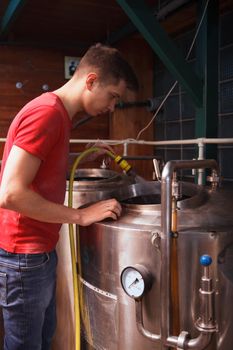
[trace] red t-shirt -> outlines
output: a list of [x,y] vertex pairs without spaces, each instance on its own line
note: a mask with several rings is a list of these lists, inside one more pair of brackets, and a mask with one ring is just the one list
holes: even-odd
[[[13,145],[15,145],[23,149],[41,159],[41,164],[39,169],[31,186],[32,190],[38,193],[48,200],[57,203],[62,204],[64,201],[66,182],[66,172],[68,163],[69,141],[71,126],[71,121],[60,99],[54,93],[45,93],[30,102],[17,114],[10,127],[8,134],[3,156],[0,179],[1,180],[7,158]],[[4,209],[0,209],[0,247],[12,253],[35,253],[48,252],[54,249],[59,237],[59,232],[61,224],[46,223],[32,219],[14,211]]]

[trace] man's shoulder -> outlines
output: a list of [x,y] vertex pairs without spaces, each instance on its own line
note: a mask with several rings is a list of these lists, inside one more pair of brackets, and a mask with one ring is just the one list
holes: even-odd
[[60,102],[58,98],[55,94],[48,92],[50,93],[45,93],[35,98],[26,104],[21,111],[27,110],[30,109],[51,107],[52,108],[60,108]]

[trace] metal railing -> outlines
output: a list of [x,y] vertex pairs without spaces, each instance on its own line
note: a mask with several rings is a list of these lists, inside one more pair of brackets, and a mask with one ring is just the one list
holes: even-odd
[[[198,149],[198,160],[202,160],[205,159],[204,154],[206,144],[233,144],[233,138],[201,138],[191,139],[177,140],[157,141],[153,141],[137,140],[129,138],[127,139],[71,139],[69,143],[76,144],[84,144],[100,142],[100,141],[106,144],[113,145],[123,145],[123,156],[128,156],[128,147],[133,144],[142,145],[154,146],[179,145],[197,145]],[[198,184],[203,184],[203,169],[198,169]],[[7,140],[4,138],[0,138],[0,142],[4,142]]]

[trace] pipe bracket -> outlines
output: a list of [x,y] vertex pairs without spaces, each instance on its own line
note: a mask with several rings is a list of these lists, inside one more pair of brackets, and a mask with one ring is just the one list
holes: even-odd
[[185,349],[184,347],[188,337],[189,337],[189,333],[185,331],[182,331],[178,337],[177,346],[177,350],[181,350]]

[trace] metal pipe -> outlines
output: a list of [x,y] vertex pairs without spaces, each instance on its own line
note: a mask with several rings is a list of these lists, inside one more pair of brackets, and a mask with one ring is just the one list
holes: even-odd
[[[203,160],[205,158],[204,155],[204,144],[203,142],[199,142],[198,145],[198,160]],[[198,169],[198,185],[203,185],[204,170],[202,169]]]
[[173,172],[177,169],[189,169],[210,168],[215,170],[219,174],[219,168],[217,162],[214,160],[193,160],[191,161],[169,161],[165,166],[162,173],[161,190],[161,260],[161,274],[160,278],[161,298],[161,337],[163,344],[167,344],[167,340],[171,337],[171,317],[170,319],[171,311],[171,227],[172,207],[171,203],[172,191],[172,178]]
[[180,7],[189,2],[191,1],[189,0],[175,0],[170,3],[162,7],[159,11],[156,16],[156,19],[159,20],[163,19],[169,15],[169,14],[174,12],[175,11]]
[[[102,143],[103,142],[107,144],[118,145],[123,144],[127,144],[127,145],[131,144],[154,145],[160,146],[161,145],[182,145],[191,144],[189,145],[202,143],[205,144],[233,144],[233,138],[198,138],[196,139],[175,140],[159,141],[149,141],[130,139],[101,139]],[[88,143],[92,143],[99,142],[101,140],[100,139],[70,139],[70,143],[84,144]],[[7,138],[0,138],[0,142],[5,142]]]
[[206,348],[206,346],[210,343],[211,339],[213,333],[203,332],[200,333],[199,336],[193,339],[189,339],[189,335],[188,332],[180,332],[182,333],[178,336],[180,337],[173,336],[169,336],[167,339],[167,344],[171,347],[187,350],[192,349],[198,350],[202,350]]
[[117,109],[121,109],[139,107],[146,107],[146,108],[149,112],[153,112],[154,111],[158,108],[160,103],[160,99],[155,97],[151,98],[146,99],[148,100],[142,101],[138,101],[126,102],[122,101],[115,105],[116,110]]
[[[128,156],[128,144],[158,145],[156,146],[163,145],[175,145],[194,144],[198,144],[198,159],[204,159],[204,144],[233,144],[233,138],[214,138],[210,139],[206,138],[198,138],[196,139],[177,140],[161,141],[149,141],[130,139],[117,140],[111,139],[102,139],[101,142],[112,145],[118,145],[123,144],[124,147],[123,156]],[[95,143],[101,141],[98,139],[70,139],[70,143],[78,144],[82,144]],[[198,183],[199,185],[203,184],[203,178],[201,169],[199,169],[198,176]],[[7,138],[0,138],[0,142],[5,142]]]
[[168,337],[166,343],[171,347],[177,348],[178,341],[178,337],[176,336],[170,336],[172,337]]
[[[160,145],[176,145],[197,144],[201,143],[206,144],[233,144],[233,138],[215,138],[211,139],[205,138],[199,138],[195,139],[176,140],[158,141],[147,141],[143,140],[127,139],[102,139],[101,141],[106,143],[113,144],[122,144],[126,143],[127,145],[132,144],[155,145],[159,146]],[[70,143],[85,143],[96,142],[100,140],[98,139],[82,139],[80,140],[72,139],[71,138]]]
[[137,328],[140,334],[149,339],[152,341],[159,341],[161,340],[161,336],[158,334],[151,333],[151,332],[145,329],[143,323],[142,306],[142,301],[140,298],[139,300],[135,300],[136,314],[136,320]]
[[208,345],[211,340],[212,334],[214,333],[209,333],[201,332],[197,338],[192,339],[188,340],[186,344],[184,349],[191,349],[200,350],[205,349],[207,345]]
[[125,142],[124,145],[123,156],[127,156],[128,152],[128,143]]

